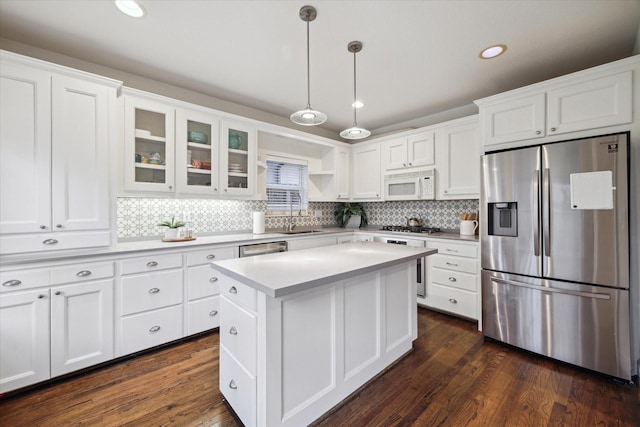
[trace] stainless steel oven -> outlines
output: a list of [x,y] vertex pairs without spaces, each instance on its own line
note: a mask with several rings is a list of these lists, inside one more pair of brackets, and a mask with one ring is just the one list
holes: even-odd
[[[417,247],[424,247],[426,243],[422,240],[402,238],[403,237],[375,236],[373,241],[391,244],[396,244]],[[418,258],[416,261],[417,277],[416,281],[417,287],[417,295],[424,298],[426,294],[426,276],[425,274],[426,262],[425,258]]]

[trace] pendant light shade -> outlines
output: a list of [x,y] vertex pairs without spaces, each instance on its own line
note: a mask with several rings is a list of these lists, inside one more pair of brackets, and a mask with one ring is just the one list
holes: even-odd
[[327,116],[323,113],[312,108],[310,102],[310,64],[309,41],[309,22],[315,20],[317,13],[315,8],[311,6],[303,6],[300,10],[299,17],[306,22],[307,28],[307,105],[305,109],[293,113],[290,117],[291,121],[297,124],[305,126],[310,126],[322,124],[327,120]]
[[340,134],[341,137],[347,139],[360,139],[365,138],[371,135],[370,131],[364,128],[358,127],[357,122],[356,112],[357,108],[356,81],[356,53],[361,51],[363,46],[361,42],[357,41],[353,41],[348,44],[347,48],[349,52],[353,53],[354,67],[354,99],[353,104],[354,108],[354,117],[353,126],[347,129],[343,130]]

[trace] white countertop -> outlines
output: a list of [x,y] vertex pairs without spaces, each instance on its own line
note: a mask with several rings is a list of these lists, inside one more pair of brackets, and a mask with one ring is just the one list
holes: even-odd
[[436,249],[368,242],[358,242],[345,244],[319,247],[291,252],[285,252],[260,256],[217,261],[211,263],[214,269],[272,297],[278,297],[351,277],[422,257],[437,253]]

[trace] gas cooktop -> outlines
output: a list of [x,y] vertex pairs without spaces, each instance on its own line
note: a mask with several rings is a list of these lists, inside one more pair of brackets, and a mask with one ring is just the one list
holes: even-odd
[[393,225],[385,225],[380,228],[380,230],[385,231],[397,232],[418,233],[422,233],[429,234],[441,232],[441,229],[436,227],[416,227]]

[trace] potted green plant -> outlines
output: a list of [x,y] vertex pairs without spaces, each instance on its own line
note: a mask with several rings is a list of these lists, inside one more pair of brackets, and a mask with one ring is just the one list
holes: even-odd
[[184,226],[185,222],[180,220],[176,220],[174,215],[170,221],[166,220],[156,225],[161,227],[165,227],[165,239],[177,239],[178,235],[179,228]]
[[334,216],[339,227],[345,228],[356,228],[368,225],[368,220],[362,204],[356,203],[345,202],[334,211]]

